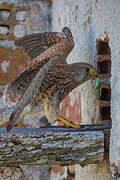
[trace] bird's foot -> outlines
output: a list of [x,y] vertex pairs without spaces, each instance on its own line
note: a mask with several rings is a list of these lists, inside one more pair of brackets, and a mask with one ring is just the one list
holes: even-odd
[[75,128],[79,128],[81,126],[77,125],[76,125],[69,121],[65,119],[61,116],[59,116],[57,120],[61,121],[67,126],[69,126]]

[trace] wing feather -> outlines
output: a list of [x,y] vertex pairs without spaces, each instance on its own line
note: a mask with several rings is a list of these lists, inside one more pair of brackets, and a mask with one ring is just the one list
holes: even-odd
[[[24,50],[32,60],[35,58],[47,49],[52,46],[56,44],[57,43],[58,43],[64,39],[65,39],[63,35],[61,34],[63,33],[55,32],[46,32],[44,33],[39,33],[28,35],[20,39],[15,41],[15,43],[18,47],[19,46],[23,47]],[[37,50],[37,54],[36,52]]]
[[54,72],[52,74],[53,77],[55,72],[56,73],[57,72],[53,69],[56,68],[55,64],[64,56],[62,55],[55,55],[55,56],[49,59],[48,63],[45,64],[38,72],[26,90],[22,96],[17,104],[15,109],[11,115],[9,122],[7,126],[7,131],[11,131],[9,130],[12,129],[16,123],[25,106],[27,105],[37,96],[39,88],[42,87],[42,84],[45,80],[47,76],[48,71],[52,70],[50,71]]
[[42,67],[43,65],[47,63],[50,58],[48,58],[44,60],[44,63],[43,61],[39,62],[36,66],[32,66],[32,65],[24,71],[19,74],[9,85],[5,93],[6,101],[10,103],[12,103],[18,101],[21,97],[22,95],[28,87],[31,82],[38,72]]
[[18,75],[10,84],[6,92],[6,100],[9,102],[15,102],[20,99],[20,98],[28,87],[31,82],[41,68],[47,63],[49,59],[57,54],[62,54],[66,57],[63,59],[66,59],[67,55],[70,53],[74,46],[74,42],[71,31],[66,27],[64,27],[62,33],[54,32],[44,33],[40,33],[29,35],[26,36],[18,40],[16,40],[16,45],[18,45],[24,48],[24,49],[33,60],[34,58],[34,60],[28,68],[23,72]]

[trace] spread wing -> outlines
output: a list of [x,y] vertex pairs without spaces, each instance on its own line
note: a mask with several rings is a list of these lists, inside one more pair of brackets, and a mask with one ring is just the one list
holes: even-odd
[[6,100],[11,103],[11,102],[15,102],[20,99],[20,98],[28,87],[31,82],[41,68],[42,67],[47,63],[50,58],[58,54],[63,54],[66,58],[74,46],[74,42],[71,31],[66,27],[64,27],[62,31],[62,33],[57,32],[41,33],[34,34],[26,36],[16,41],[16,45],[18,45],[24,48],[25,52],[27,52],[30,58],[34,59],[34,60],[28,68],[23,72],[18,75],[10,84],[5,94],[6,96]]
[[15,41],[15,43],[18,47],[19,46],[23,47],[24,51],[27,53],[31,60],[35,59],[38,56],[47,49],[63,40],[64,39],[65,39],[62,34],[63,33],[55,32],[46,32],[44,33],[39,33],[28,35],[20,39]]
[[[5,93],[5,97],[7,102],[10,103],[12,103],[18,101],[22,95],[28,87],[31,82],[38,72],[39,70],[43,65],[42,61],[41,63],[40,61],[39,66],[36,66],[36,69],[33,70],[31,66],[17,76],[9,85]],[[43,62],[46,62],[47,64],[48,59],[47,59]]]
[[69,41],[69,46],[67,48],[72,47],[72,48],[74,47],[74,43],[73,39],[72,34],[69,28],[65,27],[64,27],[62,31],[62,33],[58,32],[49,32],[39,33],[28,35],[20,39],[15,41],[15,43],[18,47],[19,46],[23,47],[24,51],[27,53],[31,60],[35,59],[37,57],[42,53],[48,49],[49,48],[56,45],[57,44],[64,41],[67,41],[67,44]]
[[7,126],[7,131],[10,131],[11,128],[13,128],[17,121],[25,106],[27,105],[37,96],[39,88],[42,88],[42,83],[44,83],[46,78],[48,78],[48,77],[51,71],[52,78],[56,73],[56,63],[63,58],[63,55],[57,55],[49,59],[48,63],[45,64],[38,72],[26,90],[17,104],[15,109],[11,115],[9,122]]

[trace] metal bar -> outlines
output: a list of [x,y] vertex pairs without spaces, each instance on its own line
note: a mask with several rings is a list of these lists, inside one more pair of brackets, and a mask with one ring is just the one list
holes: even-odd
[[[62,126],[42,126],[39,128],[15,128],[10,131],[10,133],[40,133],[44,131],[45,132],[75,132],[90,131],[102,131],[107,129],[111,129],[111,123],[102,123],[98,124],[94,124],[80,125],[80,128],[70,128]],[[0,128],[0,133],[7,133],[6,128]]]

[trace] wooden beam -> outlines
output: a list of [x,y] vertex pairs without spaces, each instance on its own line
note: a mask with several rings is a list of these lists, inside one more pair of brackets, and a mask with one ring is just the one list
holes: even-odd
[[17,128],[13,129],[10,133],[7,133],[5,128],[0,128],[0,165],[9,165],[32,164],[38,164],[42,165],[49,164],[57,164],[57,163],[61,165],[80,164],[83,166],[90,164],[98,163],[103,161],[104,153],[104,133],[100,131],[87,131],[83,128],[84,130],[72,128],[60,127],[54,127],[50,127],[32,128]]

